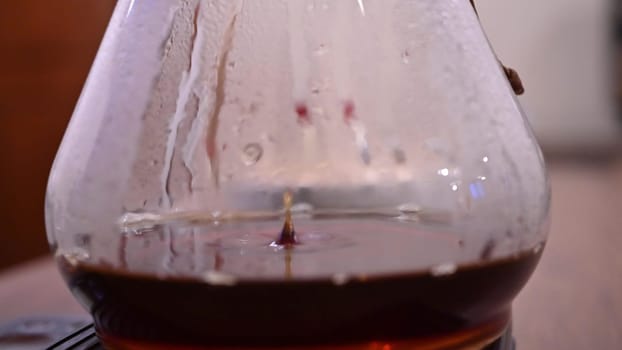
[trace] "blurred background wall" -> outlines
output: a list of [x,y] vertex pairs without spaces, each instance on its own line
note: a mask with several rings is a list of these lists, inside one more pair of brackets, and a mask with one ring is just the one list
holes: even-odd
[[518,70],[526,85],[526,92],[521,100],[542,147],[550,155],[581,155],[598,156],[611,153],[619,147],[622,134],[621,122],[622,118],[617,109],[615,98],[621,85],[618,72],[622,65],[622,61],[616,51],[614,32],[615,10],[620,0],[476,0],[482,22],[497,53],[504,63]]
[[[0,219],[3,225],[0,234],[0,269],[7,266],[47,252],[43,214],[43,204],[46,181],[53,158],[116,0],[21,0],[4,2],[0,10],[0,147]],[[549,157],[585,155],[605,157],[614,153],[621,142],[620,119],[615,107],[615,72],[617,65],[612,37],[612,9],[617,0],[478,0],[481,18],[492,42],[502,60],[519,71],[528,90],[521,99],[540,141]]]
[[14,263],[48,252],[44,226],[43,205],[47,177],[57,148],[83,84],[114,5],[115,0],[20,0],[16,1],[3,1],[0,10],[0,219],[2,224],[0,234],[0,269]]

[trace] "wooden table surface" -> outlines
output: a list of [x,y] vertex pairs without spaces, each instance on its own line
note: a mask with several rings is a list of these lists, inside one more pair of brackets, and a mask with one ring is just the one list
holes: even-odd
[[[553,162],[550,167],[553,185],[553,207],[551,235],[542,260],[534,275],[515,303],[515,332],[520,350],[547,350],[551,349],[578,350],[594,349],[601,350],[622,350],[622,161],[612,162],[565,162]],[[22,316],[43,315],[74,315],[85,313],[70,295],[50,258],[44,258],[12,269],[0,274],[0,324]]]

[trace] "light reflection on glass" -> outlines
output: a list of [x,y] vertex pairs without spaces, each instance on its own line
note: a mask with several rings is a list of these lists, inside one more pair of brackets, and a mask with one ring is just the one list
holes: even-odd
[[126,18],[129,17],[133,9],[135,2],[135,0],[131,0],[126,13]]
[[364,2],[364,0],[357,0],[360,10],[363,16],[367,15],[366,14]]
[[485,196],[485,192],[483,184],[480,182],[476,182],[469,185],[469,188],[471,195],[474,199],[479,199],[484,197]]

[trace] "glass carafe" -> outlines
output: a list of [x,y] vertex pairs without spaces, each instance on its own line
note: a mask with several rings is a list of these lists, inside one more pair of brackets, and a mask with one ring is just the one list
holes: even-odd
[[241,349],[284,347],[290,349],[406,349],[485,348],[509,327],[511,302],[535,268],[545,241],[549,209],[549,188],[542,157],[507,78],[488,43],[469,0],[120,0],[52,168],[46,201],[46,217],[49,242],[73,294],[92,314],[101,339],[109,349]]

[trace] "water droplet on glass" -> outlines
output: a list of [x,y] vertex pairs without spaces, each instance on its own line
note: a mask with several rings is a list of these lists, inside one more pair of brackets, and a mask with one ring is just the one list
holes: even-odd
[[86,248],[86,249],[90,248],[91,242],[91,235],[87,233],[79,233],[74,236],[74,242],[77,247]]
[[410,62],[410,55],[408,51],[406,50],[404,51],[403,51],[401,56],[403,64],[409,64]]
[[393,150],[393,157],[396,163],[398,164],[402,164],[406,163],[406,156],[405,152],[401,149],[399,148],[397,148]]
[[328,50],[325,44],[320,44],[313,52],[315,56],[321,56],[325,55],[328,51]]
[[437,277],[446,276],[454,274],[457,270],[457,265],[454,263],[446,263],[435,266],[430,271],[430,272],[433,276]]
[[222,212],[220,211],[212,211],[210,220],[212,225],[217,226],[219,226],[221,223],[222,216]]
[[263,149],[260,144],[256,143],[250,143],[245,146],[242,153],[242,160],[245,165],[250,166],[256,164],[261,158],[263,154]]
[[436,172],[440,175],[445,177],[449,176],[450,172],[448,168],[442,168],[444,169],[440,169]]
[[490,239],[485,245],[482,250],[480,254],[480,259],[483,260],[487,260],[491,259],[495,248],[496,248],[496,243],[494,239]]
[[460,182],[452,182],[450,185],[452,191],[457,192],[459,190],[460,186]]

